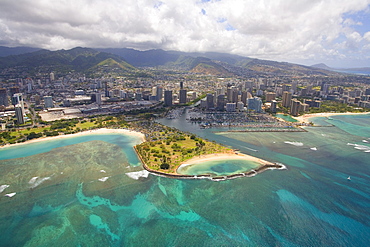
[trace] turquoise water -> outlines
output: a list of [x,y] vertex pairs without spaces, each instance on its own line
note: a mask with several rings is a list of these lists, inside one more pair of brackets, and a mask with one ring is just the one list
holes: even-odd
[[177,171],[178,173],[188,175],[202,175],[207,174],[219,176],[226,175],[230,175],[249,171],[256,168],[260,166],[260,164],[255,162],[250,161],[246,161],[238,159],[230,159],[228,160],[224,160],[210,161],[199,163],[197,163],[183,167],[180,167]]
[[[120,136],[104,136],[84,138],[70,146],[66,139],[64,144],[53,143],[54,148],[35,151],[35,155],[25,155],[29,149],[40,150],[32,145],[14,148],[12,157],[24,157],[15,159],[1,159],[0,164],[0,185],[10,185],[0,193],[0,246],[218,246],[367,246],[370,238],[370,158],[370,117],[365,115],[350,116],[336,116],[331,119],[320,119],[329,127],[307,127],[308,132],[246,133],[220,132],[214,129],[199,129],[198,125],[187,124],[185,118],[170,120],[164,118],[161,122],[238,149],[243,153],[253,155],[271,162],[280,162],[287,166],[288,170],[269,170],[251,178],[247,177],[218,182],[207,180],[184,180],[164,178],[146,174],[131,156],[135,156],[132,147],[138,140]],[[13,192],[18,194],[10,198],[3,195]],[[221,166],[219,172],[231,171]],[[238,164],[227,166],[237,170]],[[1,152],[0,156],[4,157],[8,152]]]
[[276,114],[275,116],[289,122],[296,122],[298,121],[289,115],[280,114]]

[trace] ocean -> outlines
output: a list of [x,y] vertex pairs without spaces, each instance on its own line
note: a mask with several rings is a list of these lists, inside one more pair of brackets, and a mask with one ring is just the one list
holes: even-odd
[[[116,134],[102,135],[89,135],[16,146],[0,150],[0,246],[221,246],[368,246],[370,235],[370,115],[349,115],[312,119],[324,127],[306,127],[307,132],[273,132],[255,133],[227,132],[227,129],[200,129],[198,125],[187,123],[184,116],[178,119],[161,119],[160,122],[240,150],[240,152],[285,165],[287,170],[269,170],[255,176],[217,182],[205,179],[191,180],[174,179],[155,176],[144,171],[133,150],[132,146],[140,142],[138,138]],[[214,167],[219,172],[227,171],[238,165],[233,162],[218,163]],[[209,169],[213,164],[206,164]]]

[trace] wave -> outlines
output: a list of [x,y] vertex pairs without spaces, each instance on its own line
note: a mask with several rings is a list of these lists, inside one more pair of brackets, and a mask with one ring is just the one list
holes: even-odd
[[9,187],[11,185],[1,185],[0,188],[0,193],[2,193],[5,189]]
[[364,140],[362,140],[362,142],[367,143],[370,141]]
[[141,177],[147,178],[150,173],[146,170],[141,170],[143,171],[132,172],[126,173],[127,176],[133,179],[137,180]]
[[295,142],[285,141],[284,143],[296,146],[302,146],[305,145],[301,142]]
[[17,194],[16,193],[16,192],[12,192],[14,193],[10,193],[3,195],[8,197],[12,197]]
[[104,182],[108,179],[110,178],[108,177],[104,177],[97,180],[100,180],[98,181]]
[[30,188],[32,189],[38,186],[42,183],[47,180],[49,180],[52,178],[48,177],[41,178],[37,177],[33,177],[33,179],[32,177],[28,183],[30,184]]
[[357,144],[347,143],[347,145],[352,146],[356,149],[366,152],[370,152],[370,148],[369,146]]
[[311,150],[316,151],[318,150],[317,147],[314,147],[310,148]]
[[107,172],[104,170],[100,170],[100,172],[105,173]]

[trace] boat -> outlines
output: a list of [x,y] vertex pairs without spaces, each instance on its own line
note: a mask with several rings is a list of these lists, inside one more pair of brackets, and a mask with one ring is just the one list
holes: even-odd
[[351,180],[350,176],[346,179],[350,181]]

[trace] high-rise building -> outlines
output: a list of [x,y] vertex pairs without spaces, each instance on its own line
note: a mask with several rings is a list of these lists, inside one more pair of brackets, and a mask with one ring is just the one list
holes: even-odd
[[165,90],[164,93],[164,105],[167,106],[172,106],[172,90]]
[[283,92],[282,103],[283,107],[288,107],[288,109],[291,105],[292,93],[287,91],[285,91]]
[[225,103],[226,105],[225,95],[223,94],[221,94],[217,96],[217,105],[216,109],[220,111],[226,110],[225,109]]
[[52,96],[44,96],[44,104],[45,108],[53,108],[53,103]]
[[276,93],[272,92],[268,92],[267,94],[266,92],[266,102],[273,102],[271,101],[275,100],[276,96]]
[[276,100],[272,100],[270,109],[271,113],[276,113],[277,111],[277,101]]
[[214,95],[210,93],[208,93],[206,97],[207,106],[206,107],[207,110],[213,109],[215,108],[214,103]]
[[236,110],[236,103],[226,103],[226,111],[229,112],[235,112]]
[[239,93],[237,89],[238,88],[233,88],[232,95],[232,101],[233,103],[237,103],[239,100],[238,99]]
[[24,114],[24,108],[19,104],[15,106],[15,112],[17,120],[18,125],[19,124],[23,124],[25,123]]
[[[156,91],[156,97],[157,101],[161,101],[163,97],[163,87],[159,86],[157,86]],[[172,99],[172,90],[171,92],[171,101]]]
[[35,95],[34,97],[35,103],[36,105],[40,105],[41,104],[41,100],[39,95]]
[[137,101],[141,101],[142,99],[142,93],[138,92],[136,93],[135,94],[135,100]]
[[243,91],[241,95],[241,100],[244,104],[245,106],[247,104],[248,94],[248,92],[247,91]]
[[93,102],[95,102],[99,105],[101,105],[102,96],[101,93],[95,93],[91,95],[91,102],[95,103]]
[[16,106],[15,105],[23,103],[23,98],[21,93],[15,93],[17,94],[13,94],[12,99],[11,97],[12,105]]
[[50,80],[51,82],[55,80],[55,76],[53,72],[51,72],[50,75]]
[[249,98],[247,104],[248,102],[248,107],[247,105],[248,111],[253,111],[258,113],[262,112],[262,100],[258,97],[252,97],[254,98]]
[[184,85],[184,82],[182,81],[180,81],[180,89],[183,89]]
[[10,87],[9,91],[11,96],[15,94],[20,93],[20,91],[19,87]]
[[299,115],[301,102],[296,99],[292,99],[291,101],[290,114],[294,116],[298,116]]
[[8,104],[8,99],[7,90],[4,88],[0,88],[0,107],[1,105],[6,106],[8,106],[9,102]]
[[179,96],[179,103],[182,104],[186,104],[187,100],[187,90],[185,89],[180,89]]

